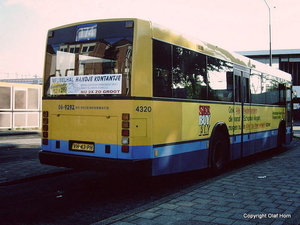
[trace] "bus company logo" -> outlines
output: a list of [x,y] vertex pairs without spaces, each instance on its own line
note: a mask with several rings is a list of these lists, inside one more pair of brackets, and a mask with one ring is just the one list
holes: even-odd
[[199,109],[199,125],[200,129],[199,136],[205,136],[209,135],[210,125],[210,121],[211,115],[210,110],[210,106],[201,106],[200,104]]

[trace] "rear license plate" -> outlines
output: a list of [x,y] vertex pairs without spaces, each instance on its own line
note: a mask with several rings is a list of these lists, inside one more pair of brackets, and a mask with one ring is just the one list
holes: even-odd
[[72,142],[71,145],[71,149],[69,150],[80,151],[94,152],[94,143],[90,143],[76,142]]

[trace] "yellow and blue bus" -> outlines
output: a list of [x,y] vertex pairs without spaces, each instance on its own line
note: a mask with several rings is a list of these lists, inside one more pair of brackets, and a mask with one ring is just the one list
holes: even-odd
[[229,161],[248,156],[268,149],[277,148],[292,141],[291,94],[292,86],[291,75],[208,43],[191,38],[151,22],[138,19],[108,19],[72,24],[49,30],[47,41],[44,72],[42,150],[39,154],[41,163],[58,166],[91,170],[124,171],[134,173],[143,173],[152,176],[202,169],[211,167],[216,172],[221,171]]

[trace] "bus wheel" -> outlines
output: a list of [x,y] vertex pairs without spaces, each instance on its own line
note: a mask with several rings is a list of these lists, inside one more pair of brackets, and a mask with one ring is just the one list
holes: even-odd
[[278,152],[282,151],[283,147],[284,142],[285,144],[285,126],[284,124],[280,124],[280,125],[278,129],[277,142],[277,150]]
[[215,131],[213,136],[211,140],[210,146],[211,146],[210,150],[211,154],[211,167],[213,175],[217,175],[221,173],[225,168],[226,167],[229,160],[229,144],[228,140],[223,132],[217,131]]

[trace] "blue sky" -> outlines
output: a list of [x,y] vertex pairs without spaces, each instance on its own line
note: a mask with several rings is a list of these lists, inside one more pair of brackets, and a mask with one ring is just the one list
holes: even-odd
[[[264,0],[151,0],[36,0],[0,0],[0,79],[8,76],[12,78],[31,77],[35,75],[42,77],[45,45],[47,30],[54,27],[74,22],[97,19],[110,18],[129,18],[136,17],[153,21],[197,38],[225,48],[232,51],[255,50],[267,50],[269,46],[268,9]],[[272,26],[272,49],[300,49],[300,33],[299,29],[300,21],[300,5],[299,0],[266,0],[271,8]]]

